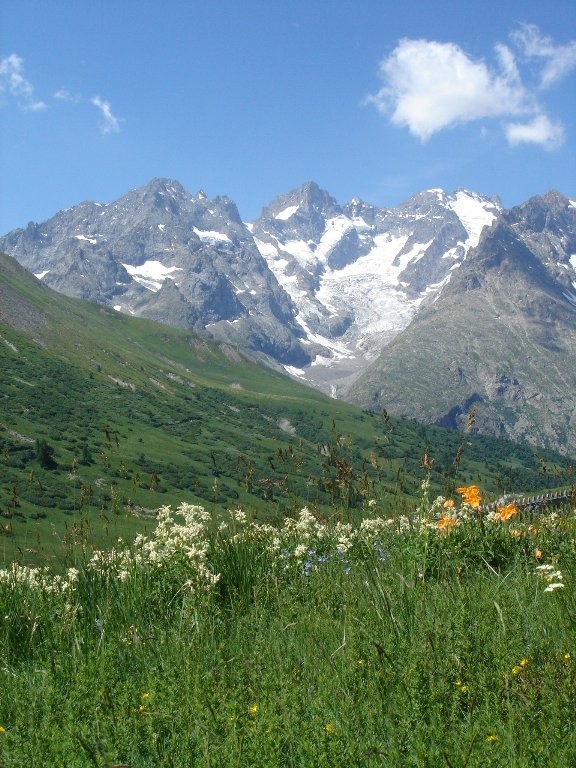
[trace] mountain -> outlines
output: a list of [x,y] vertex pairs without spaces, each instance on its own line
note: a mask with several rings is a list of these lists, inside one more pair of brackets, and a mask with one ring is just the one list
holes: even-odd
[[0,238],[0,248],[53,288],[71,296],[87,298],[129,314],[149,318],[237,346],[271,366],[333,396],[434,424],[461,427],[471,406],[477,407],[476,430],[525,439],[569,452],[576,449],[572,432],[574,317],[576,302],[576,204],[555,191],[505,211],[498,200],[461,189],[450,193],[437,189],[423,191],[395,208],[377,207],[357,199],[343,205],[312,181],[270,202],[255,222],[243,223],[234,203],[226,197],[207,198],[201,191],[191,196],[176,180],[156,179],[110,204],[84,203]]
[[449,195],[437,189],[420,193],[395,209],[378,208],[356,199],[343,207],[313,182],[276,199],[250,228],[257,245],[272,271],[297,308],[296,320],[305,332],[303,344],[311,351],[312,363],[299,373],[302,377],[332,394],[340,393],[344,384],[355,377],[382,348],[413,320],[421,306],[438,295],[453,271],[465,258],[469,248],[476,245],[483,227],[493,221],[501,210],[498,201],[461,190]]
[[355,377],[392,337],[409,324],[423,301],[436,295],[469,248],[477,243],[481,228],[499,213],[499,203],[462,190],[451,195],[435,190],[422,193],[395,209],[380,209],[357,200],[342,206],[312,181],[273,201],[252,224],[244,225],[233,202],[224,196],[209,200],[201,191],[192,197],[177,181],[157,179],[108,205],[87,202],[56,214],[51,220],[14,231],[0,239],[0,248],[57,291],[109,305],[123,312],[187,328],[246,347],[327,392],[337,394],[351,377]]
[[412,323],[388,344],[377,359],[349,389],[349,400],[436,425],[462,429],[472,408],[476,409],[475,429],[576,454],[576,204],[554,191],[504,212],[484,233],[433,304],[424,306]]
[[32,224],[1,239],[0,250],[12,256],[49,286],[70,296],[93,300],[129,314],[150,318],[167,324],[201,331],[208,329],[214,337],[241,343],[281,362],[304,365],[308,358],[298,341],[302,331],[294,322],[291,301],[278,284],[255,245],[234,204],[226,196],[209,200],[201,191],[192,197],[175,181],[156,179],[144,187],[130,192],[117,201],[108,205],[87,202],[61,212],[42,224]]

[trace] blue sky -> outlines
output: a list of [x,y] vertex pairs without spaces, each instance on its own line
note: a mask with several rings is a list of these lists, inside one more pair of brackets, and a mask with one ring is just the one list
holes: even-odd
[[209,196],[229,195],[246,221],[255,218],[275,196],[313,179],[343,203],[356,196],[381,206],[394,206],[422,189],[439,186],[450,192],[459,187],[500,197],[507,208],[552,188],[576,198],[576,3],[572,0],[503,0],[498,5],[450,0],[284,0],[1,0],[0,15],[0,233],[49,217],[59,210],[85,200],[108,202],[157,176],[177,178],[192,194],[202,187]]

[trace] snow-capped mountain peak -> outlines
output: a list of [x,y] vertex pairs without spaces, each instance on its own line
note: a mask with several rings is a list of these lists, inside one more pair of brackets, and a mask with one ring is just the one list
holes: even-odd
[[449,194],[439,189],[426,190],[395,209],[379,209],[356,198],[342,207],[315,184],[308,184],[273,201],[250,228],[259,249],[279,283],[289,295],[298,309],[296,319],[302,329],[305,340],[317,350],[305,377],[320,385],[327,378],[325,369],[337,365],[344,378],[350,376],[410,322],[422,301],[433,299],[450,279],[452,271],[464,259],[469,248],[476,246],[483,228],[491,224],[499,213],[499,206],[491,199],[463,190]]

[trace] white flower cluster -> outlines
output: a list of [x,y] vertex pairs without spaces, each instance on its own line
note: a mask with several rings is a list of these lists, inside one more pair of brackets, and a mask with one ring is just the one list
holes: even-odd
[[[391,519],[373,518],[364,519],[358,528],[354,528],[351,524],[338,521],[334,523],[320,521],[308,507],[303,507],[296,518],[285,518],[281,527],[245,521],[245,517],[239,515],[239,510],[230,511],[231,524],[225,523],[220,526],[219,530],[222,534],[234,532],[230,537],[231,541],[259,541],[264,543],[268,552],[274,556],[281,569],[289,568],[291,563],[299,566],[310,562],[311,553],[320,558],[320,562],[327,561],[330,552],[342,558],[357,544],[362,543],[372,545],[373,541],[386,531],[393,530],[398,532],[410,529],[411,524],[408,518]],[[239,527],[238,522],[244,523]]]
[[31,566],[24,566],[13,562],[8,569],[0,569],[0,583],[12,588],[23,586],[31,590],[51,594],[66,595],[73,591],[80,572],[74,568],[69,568],[65,575],[58,574],[54,575],[50,573],[48,569]]
[[562,573],[554,565],[548,564],[542,564],[536,567],[536,571],[538,576],[547,582],[547,586],[544,590],[544,592],[552,592],[565,587]]
[[[184,586],[189,589],[198,586],[209,587],[215,584],[219,577],[210,570],[207,563],[209,547],[209,536],[207,526],[210,516],[203,506],[181,503],[175,512],[168,506],[162,507],[157,514],[157,527],[150,538],[141,534],[137,536],[131,548],[124,550],[121,560],[129,565],[117,574],[122,581],[128,579],[131,568],[142,565],[156,568],[160,568],[175,561],[185,561],[189,573]],[[176,517],[183,518],[183,522],[177,522]]]

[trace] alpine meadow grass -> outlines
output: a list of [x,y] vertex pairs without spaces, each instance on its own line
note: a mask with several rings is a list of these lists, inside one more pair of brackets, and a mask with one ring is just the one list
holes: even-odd
[[385,509],[377,499],[366,499],[363,519],[355,524],[305,508],[278,526],[258,522],[238,508],[218,523],[201,506],[187,504],[158,510],[155,531],[104,551],[80,548],[60,572],[14,564],[0,572],[0,765],[6,768],[38,766],[95,767],[327,766],[500,767],[568,766],[576,764],[576,599],[576,515],[572,509],[529,516],[509,502],[493,508],[483,506],[478,486],[459,487],[452,497],[429,499],[429,487],[424,480],[420,504],[410,515]]

